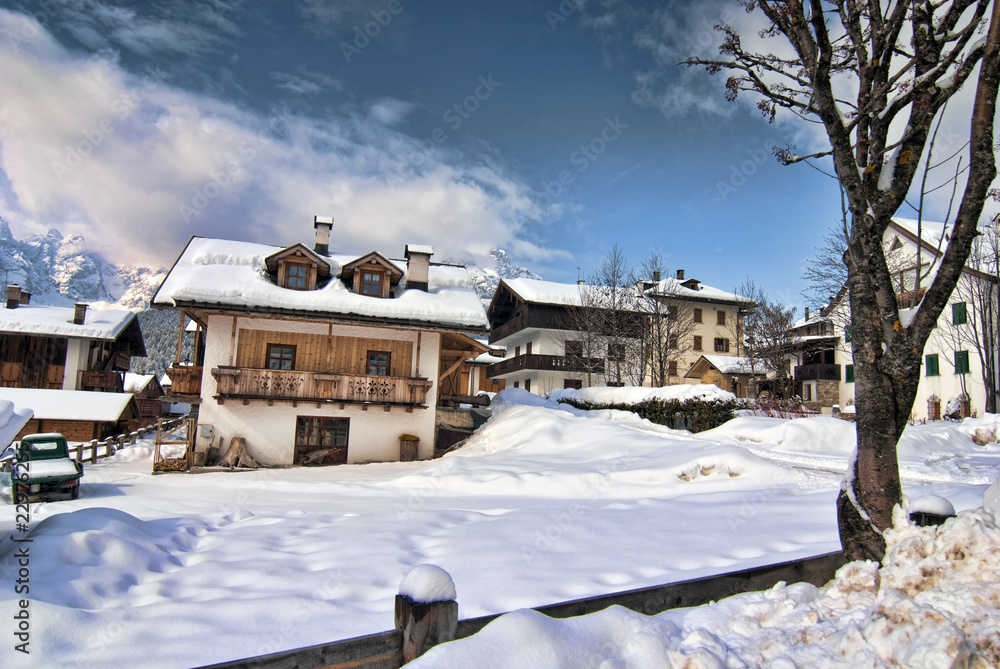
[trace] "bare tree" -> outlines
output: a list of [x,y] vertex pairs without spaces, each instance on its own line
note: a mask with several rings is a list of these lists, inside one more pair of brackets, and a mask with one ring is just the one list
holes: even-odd
[[[724,34],[720,60],[692,59],[687,64],[707,66],[709,72],[730,71],[726,96],[732,99],[745,90],[759,96],[758,108],[773,122],[779,109],[823,125],[830,148],[802,157],[789,148],[775,150],[785,164],[830,157],[845,200],[847,251],[844,256],[851,311],[857,409],[857,449],[837,503],[841,541],[848,559],[882,559],[886,547],[882,532],[892,525],[892,508],[902,500],[896,446],[908,420],[917,389],[922,351],[964,268],[996,169],[993,142],[1000,73],[1000,1],[963,0],[947,3],[840,0],[742,0],[748,11],[759,10],[770,23],[760,36],[774,38],[793,50],[790,56],[744,50],[738,32],[730,26],[719,26]],[[967,83],[976,88],[970,126],[966,180],[948,242],[937,269],[908,326],[902,326],[894,287],[883,249],[884,232],[912,188],[927,148],[934,119]]]
[[[648,315],[648,325],[641,340],[643,367],[648,369],[648,374],[652,387],[662,387],[676,381],[676,377],[683,372],[678,367],[692,347],[691,333],[694,328],[693,310],[686,301],[679,299],[671,293],[660,290],[660,278],[666,274],[662,256],[652,250],[649,255],[641,264],[641,277],[637,277],[635,284],[640,287],[645,311]],[[637,361],[641,357],[635,356],[632,360]]]
[[742,299],[744,305],[741,309],[739,328],[742,332],[742,347],[752,376],[770,376],[777,395],[782,399],[793,395],[786,356],[794,351],[793,336],[789,333],[794,323],[795,308],[788,309],[776,301],[771,301],[763,289],[748,277],[734,292]]
[[603,301],[600,290],[596,290],[591,286],[580,284],[578,288],[580,299],[580,305],[568,308],[565,314],[563,326],[564,330],[560,332],[567,369],[567,376],[585,381],[588,388],[594,386],[595,375],[603,375],[605,371],[606,340],[602,332],[604,325],[604,317],[601,312]]
[[644,335],[644,320],[641,315],[645,307],[635,286],[632,267],[619,246],[615,244],[598,266],[592,278],[593,292],[597,298],[602,318],[602,334],[606,337],[607,347],[605,378],[608,384],[623,385],[629,376],[629,371],[636,368],[635,358],[639,357],[638,366],[643,366],[641,341]]

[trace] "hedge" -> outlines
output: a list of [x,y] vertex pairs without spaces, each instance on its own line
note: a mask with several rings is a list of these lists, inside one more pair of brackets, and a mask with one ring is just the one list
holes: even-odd
[[653,399],[634,404],[613,403],[609,404],[592,404],[569,399],[560,399],[559,401],[584,410],[595,410],[612,409],[632,412],[652,422],[676,429],[686,429],[692,432],[699,432],[716,427],[734,418],[738,403],[736,399],[724,400],[675,400]]

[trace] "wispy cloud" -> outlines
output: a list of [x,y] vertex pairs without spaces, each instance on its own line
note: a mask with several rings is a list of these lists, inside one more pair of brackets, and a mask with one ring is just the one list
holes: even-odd
[[[191,234],[286,244],[311,235],[310,221],[315,214],[335,215],[339,223],[333,246],[346,251],[378,248],[392,252],[408,242],[431,242],[443,257],[485,256],[494,245],[516,248],[537,259],[551,256],[554,251],[525,242],[531,224],[545,218],[530,189],[501,165],[420,140],[391,127],[409,112],[405,101],[381,100],[364,112],[352,111],[316,118],[279,109],[260,114],[221,99],[175,88],[154,69],[140,74],[127,72],[113,57],[78,56],[61,47],[42,26],[35,24],[34,36],[15,47],[0,39],[0,55],[5,71],[0,80],[0,171],[0,213],[15,226],[35,233],[54,226],[107,244],[101,251],[120,261],[167,263]],[[0,34],[20,31],[26,16],[0,9]]]
[[291,73],[276,71],[270,72],[269,76],[277,82],[278,87],[296,95],[312,95],[328,91],[343,91],[343,82],[325,74],[302,69],[298,73]]
[[231,16],[239,6],[239,2],[180,0],[166,0],[161,2],[144,4],[141,12],[126,3],[117,3],[106,0],[49,0],[38,14],[71,34],[83,44],[94,50],[107,49],[124,49],[142,56],[150,57],[161,54],[177,53],[191,55],[200,54],[214,48],[227,37],[239,34],[239,29]]

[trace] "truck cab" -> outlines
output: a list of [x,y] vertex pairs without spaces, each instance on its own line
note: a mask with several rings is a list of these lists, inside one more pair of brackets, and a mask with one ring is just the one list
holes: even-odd
[[27,503],[32,497],[37,501],[47,501],[56,495],[68,495],[68,499],[76,499],[79,494],[80,479],[83,474],[83,464],[75,461],[69,457],[68,445],[64,436],[57,433],[25,435],[17,446],[11,476],[12,500],[14,504]]

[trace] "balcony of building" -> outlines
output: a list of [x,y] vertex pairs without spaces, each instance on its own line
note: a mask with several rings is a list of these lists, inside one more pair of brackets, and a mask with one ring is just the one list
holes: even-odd
[[487,368],[487,376],[491,378],[514,372],[526,370],[541,371],[558,371],[574,373],[589,373],[604,374],[604,360],[600,358],[569,357],[552,355],[534,354],[527,354],[510,358],[491,365]]
[[221,403],[228,399],[331,403],[379,404],[387,406],[422,407],[426,406],[427,391],[432,387],[432,382],[426,378],[379,376],[310,371],[246,368],[222,366],[211,369],[211,373],[217,381],[217,398]]
[[794,367],[794,380],[797,382],[813,380],[824,380],[841,381],[841,366],[836,364],[813,363]]

